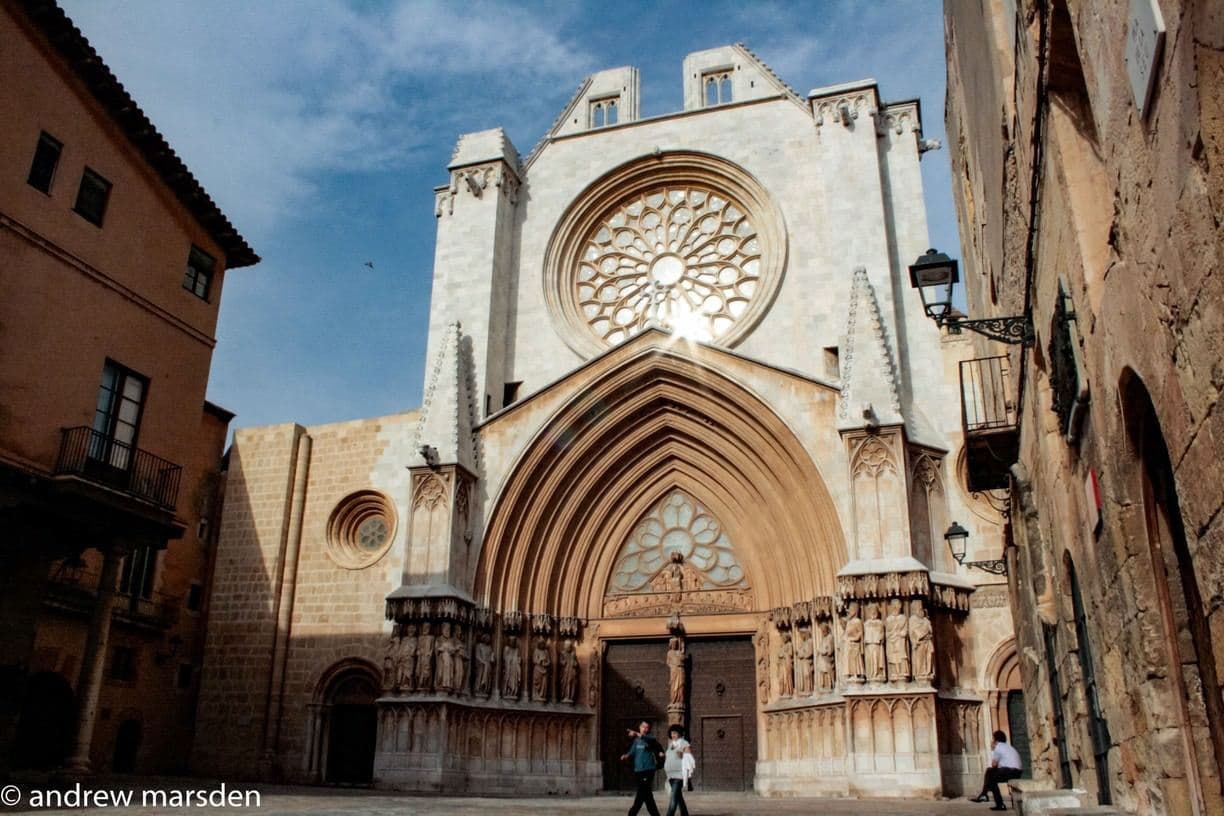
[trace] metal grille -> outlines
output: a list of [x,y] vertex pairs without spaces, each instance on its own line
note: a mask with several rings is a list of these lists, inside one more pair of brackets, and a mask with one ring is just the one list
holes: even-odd
[[109,487],[168,510],[173,510],[176,505],[182,470],[181,466],[126,444],[86,426],[63,429],[56,474],[72,474]]
[[962,361],[960,365],[963,427],[966,432],[1014,427],[1017,421],[1016,407],[1010,395],[1010,360],[1007,355]]

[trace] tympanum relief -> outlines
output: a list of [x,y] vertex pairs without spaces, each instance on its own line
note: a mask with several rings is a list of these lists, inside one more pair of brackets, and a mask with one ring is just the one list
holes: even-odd
[[753,597],[728,535],[714,514],[681,489],[675,489],[658,502],[641,520],[620,549],[603,605],[606,617],[652,617],[680,613],[687,614],[750,611],[754,608]]

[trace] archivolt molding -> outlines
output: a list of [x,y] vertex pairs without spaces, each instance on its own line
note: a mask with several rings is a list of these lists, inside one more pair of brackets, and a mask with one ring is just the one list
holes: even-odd
[[[769,308],[780,286],[787,254],[786,230],[781,212],[761,184],[741,167],[706,153],[672,151],[639,158],[614,169],[582,191],[561,218],[545,253],[543,281],[545,299],[565,342],[584,358],[592,357],[641,330],[649,322],[627,305],[620,311],[633,312],[621,332],[611,322],[606,331],[599,331],[592,322],[601,318],[588,313],[598,304],[583,304],[579,291],[581,260],[591,260],[591,242],[601,234],[600,227],[627,207],[647,205],[651,195],[664,195],[664,224],[674,220],[670,207],[679,203],[686,212],[696,212],[692,225],[705,221],[699,210],[719,195],[733,204],[741,219],[729,222],[735,234],[720,239],[739,248],[729,249],[726,281],[721,268],[712,268],[710,283],[701,282],[696,266],[721,256],[708,241],[686,242],[684,224],[676,224],[677,234],[656,245],[647,245],[640,234],[636,239],[645,272],[630,270],[646,280],[666,322],[674,316],[671,309],[683,299],[670,294],[674,276],[689,277],[711,310],[712,341],[731,348],[751,331]],[[635,285],[616,283],[620,276],[603,283],[618,304]],[[696,306],[691,316],[703,319],[702,306]],[[734,266],[733,261],[751,266],[750,272]],[[703,202],[691,210],[694,194]],[[749,251],[736,242],[752,242]],[[608,245],[616,243],[609,232]],[[654,262],[665,264],[656,271]]]
[[476,572],[474,590],[479,603],[506,610],[516,609],[600,619],[605,588],[609,586],[621,545],[656,504],[679,488],[724,522],[759,611],[834,592],[836,571],[846,560],[846,545],[834,503],[810,456],[780,417],[743,386],[673,350],[651,349],[619,365],[560,410],[534,440],[514,468],[491,514]]

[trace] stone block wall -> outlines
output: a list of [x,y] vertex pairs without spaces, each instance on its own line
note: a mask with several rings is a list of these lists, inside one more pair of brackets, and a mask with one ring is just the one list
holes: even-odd
[[210,598],[210,615],[201,680],[197,729],[193,750],[193,768],[198,772],[233,778],[250,778],[256,774],[263,736],[270,671],[269,657],[275,646],[279,575],[288,528],[288,506],[292,490],[299,440],[305,431],[301,426],[289,424],[237,431],[230,453],[223,513]]
[[[1031,300],[1037,343],[1030,352],[1011,351],[1016,371],[1023,369],[1021,477],[1012,496],[1018,547],[1011,578],[1036,775],[1079,786],[1137,813],[1220,812],[1220,723],[1224,611],[1224,514],[1219,479],[1224,420],[1217,401],[1224,379],[1219,350],[1224,337],[1221,214],[1224,209],[1224,93],[1224,17],[1208,2],[1159,3],[1166,31],[1151,106],[1141,113],[1132,94],[1126,59],[1134,3],[1113,1],[1093,4],[1019,2],[1014,19],[1002,9],[947,4],[949,100],[947,109],[971,317],[1020,313]],[[1052,344],[1060,283],[1076,315],[1068,325],[1081,389],[1086,385],[1088,402],[1069,435],[1055,412],[1067,359]]]
[[[284,425],[238,431],[232,451],[211,601],[211,617],[201,693],[200,725],[195,745],[195,770],[232,776],[318,780],[326,769],[310,764],[316,747],[307,743],[322,736],[311,731],[310,705],[326,705],[337,666],[378,667],[388,626],[384,621],[382,599],[401,582],[408,494],[406,463],[417,416],[408,414],[315,427]],[[353,542],[363,516],[345,526],[345,511],[372,496],[386,525],[386,540],[365,550]]]

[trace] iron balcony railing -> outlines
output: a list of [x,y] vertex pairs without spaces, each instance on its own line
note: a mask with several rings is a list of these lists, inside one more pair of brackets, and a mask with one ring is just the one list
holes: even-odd
[[[97,572],[87,571],[64,564],[51,575],[51,585],[45,599],[46,603],[56,607],[83,614],[91,614],[98,595],[100,576]],[[113,613],[117,618],[130,623],[168,627],[179,621],[181,598],[155,590],[146,597],[117,589],[113,606]]]
[[182,475],[182,467],[138,448],[133,447],[87,426],[63,429],[56,474],[76,475],[85,479],[114,489],[167,510],[173,510],[176,504]]
[[963,429],[967,434],[976,431],[999,430],[1014,427],[1017,423],[1016,406],[1010,395],[1010,361],[1007,355],[961,361],[960,366]]

